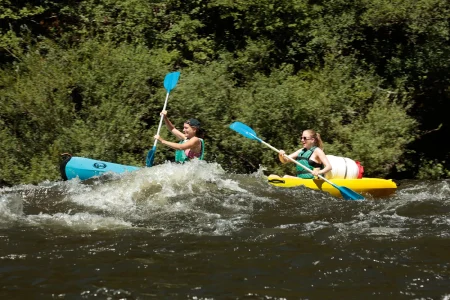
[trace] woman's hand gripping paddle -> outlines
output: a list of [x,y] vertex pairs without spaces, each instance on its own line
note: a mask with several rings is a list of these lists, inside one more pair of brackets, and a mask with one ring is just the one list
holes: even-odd
[[[165,102],[163,107],[163,111],[166,110],[169,95],[171,90],[175,88],[176,85],[180,75],[180,72],[171,72],[173,73],[168,73],[165,77],[164,82],[164,86],[167,92]],[[152,149],[148,152],[146,160],[146,166],[148,167],[152,167],[156,150],[157,140],[155,140],[154,144]],[[159,125],[157,131],[157,135],[159,135],[162,124],[163,118],[162,114],[160,120]]]
[[[253,140],[257,140],[258,142],[262,143],[276,152],[280,153],[280,151],[269,144],[260,139],[253,130],[253,129],[244,124],[240,122],[233,122],[229,127],[233,130],[239,133],[245,137]],[[364,200],[363,196],[348,188],[339,186],[328,180],[319,174],[318,177],[325,181],[340,191],[341,194],[345,200]],[[312,174],[312,170],[301,164],[301,163],[286,155],[285,157],[303,168]]]

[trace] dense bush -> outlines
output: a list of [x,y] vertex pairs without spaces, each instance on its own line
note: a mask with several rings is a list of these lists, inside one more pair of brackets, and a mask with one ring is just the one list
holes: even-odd
[[[86,0],[82,1],[30,1],[25,4],[8,1],[1,2],[0,29],[0,184],[34,183],[59,179],[58,164],[62,152],[125,164],[144,165],[145,155],[151,147],[166,93],[162,84],[166,73],[181,70],[181,77],[168,102],[169,117],[179,128],[188,117],[199,118],[207,130],[206,160],[218,162],[231,172],[252,172],[264,165],[270,173],[292,173],[293,167],[279,164],[275,152],[230,130],[228,126],[234,121],[241,121],[252,127],[261,138],[275,147],[290,152],[298,149],[301,130],[311,127],[321,133],[328,153],[360,160],[365,167],[366,176],[380,176],[447,178],[449,173],[448,147],[442,145],[436,150],[429,146],[449,134],[449,124],[441,107],[450,97],[450,77],[446,71],[450,66],[450,4],[445,0],[397,1],[325,1],[314,3],[288,0],[278,1],[272,0],[239,2],[203,1]],[[173,150],[159,146],[155,162],[160,163],[173,157]],[[172,139],[164,129],[160,134]]]

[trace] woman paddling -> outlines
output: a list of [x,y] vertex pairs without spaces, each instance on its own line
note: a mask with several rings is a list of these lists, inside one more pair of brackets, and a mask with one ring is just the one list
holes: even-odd
[[[284,175],[283,177],[296,177],[308,179],[311,179],[318,175],[322,175],[332,170],[331,165],[323,150],[323,143],[321,139],[320,134],[311,129],[304,130],[301,136],[301,142],[304,147],[287,156],[297,161],[312,171],[313,172],[309,172],[297,164],[297,176]],[[284,150],[279,150],[279,158],[282,163],[293,162],[287,158]]]
[[183,132],[180,132],[172,123],[167,116],[167,111],[160,112],[163,117],[166,126],[180,141],[179,143],[171,142],[162,139],[158,134],[153,137],[164,145],[176,150],[175,155],[175,161],[178,162],[183,163],[192,159],[197,158],[202,160],[204,155],[204,144],[203,135],[204,133],[201,127],[201,123],[196,119],[190,119],[185,122],[183,128]]

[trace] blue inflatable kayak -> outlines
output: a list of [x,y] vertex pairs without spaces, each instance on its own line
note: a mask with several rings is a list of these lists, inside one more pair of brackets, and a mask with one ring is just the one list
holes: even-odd
[[64,154],[65,158],[63,160],[60,165],[60,172],[63,180],[69,180],[77,177],[81,180],[85,180],[93,177],[101,175],[108,172],[117,173],[131,172],[140,169],[140,167],[131,166],[91,159],[82,157],[78,157],[72,156],[68,154]]

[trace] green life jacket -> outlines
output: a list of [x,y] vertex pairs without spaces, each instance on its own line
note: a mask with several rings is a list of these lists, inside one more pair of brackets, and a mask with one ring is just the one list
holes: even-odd
[[[190,160],[190,159],[186,154],[184,150],[176,150],[175,153],[175,162],[183,163]],[[199,160],[203,160],[204,152],[204,140],[202,139],[200,139],[201,143],[201,152],[199,157],[198,158]],[[182,144],[186,142],[188,140],[183,140],[178,143],[181,144]]]
[[[323,169],[324,165],[309,159],[317,147],[315,146],[314,146],[309,149],[303,148],[300,152],[296,160],[304,166],[312,170],[319,167],[319,168]],[[311,173],[307,171],[303,168],[297,164],[296,169],[297,173],[297,177],[307,179],[313,179],[314,177]]]

